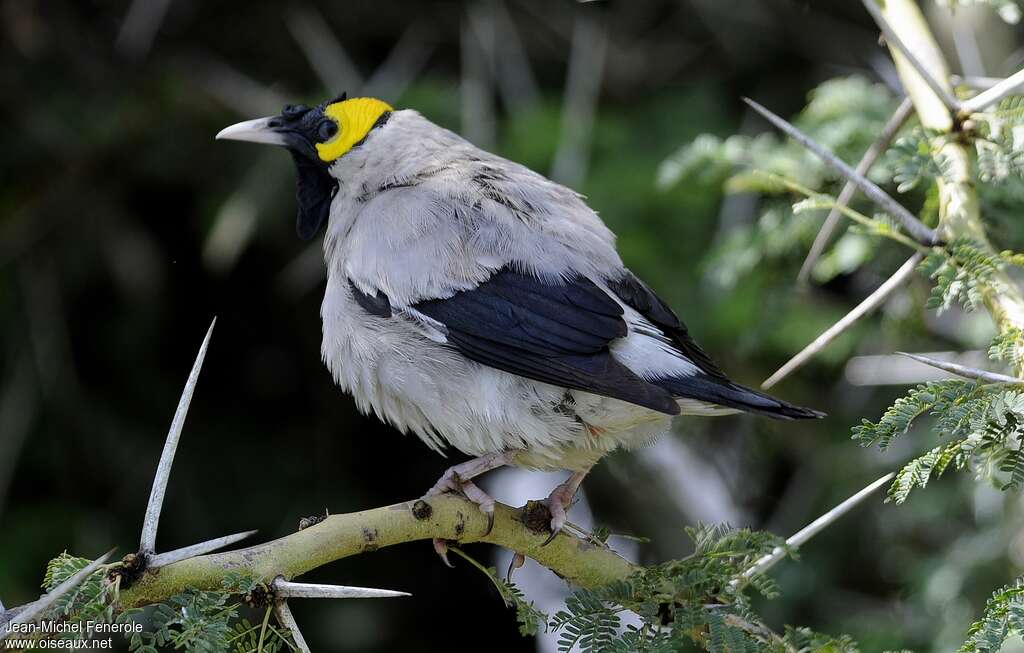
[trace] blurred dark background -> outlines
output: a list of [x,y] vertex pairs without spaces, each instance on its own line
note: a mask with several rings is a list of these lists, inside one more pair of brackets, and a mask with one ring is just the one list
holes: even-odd
[[[380,506],[419,496],[460,453],[443,460],[419,442],[358,414],[320,362],[319,310],[324,284],[318,241],[306,245],[294,236],[293,177],[287,155],[260,147],[212,141],[217,130],[238,120],[276,113],[285,102],[316,103],[339,92],[378,95],[581,190],[617,234],[625,262],[672,303],[708,352],[738,380],[754,386],[877,285],[906,255],[894,250],[808,289],[793,282],[808,241],[744,263],[735,275],[723,274],[723,246],[760,216],[756,197],[724,195],[716,184],[684,183],[664,192],[654,185],[659,162],[697,135],[766,132],[738,99],[748,95],[786,116],[804,107],[808,91],[828,78],[856,75],[895,97],[892,66],[860,4],[838,1],[456,2],[383,1],[312,4],[152,0],[64,3],[0,0],[3,147],[0,153],[0,597],[10,607],[36,596],[46,562],[63,550],[91,558],[113,545],[134,551],[150,484],[174,407],[207,325],[217,315],[217,326],[175,463],[158,538],[162,550],[253,527],[266,539],[291,533],[302,516]],[[983,315],[932,325],[921,307],[928,283],[922,280],[773,391],[831,413],[822,423],[784,424],[748,417],[679,420],[675,433],[654,449],[609,457],[584,485],[595,523],[653,539],[648,545],[617,540],[640,561],[655,562],[688,552],[683,528],[700,518],[790,533],[911,455],[935,445],[924,431],[884,456],[849,442],[850,425],[879,414],[903,387],[849,383],[846,362],[852,356],[910,350],[979,348],[989,332]],[[899,508],[873,499],[805,547],[800,560],[778,566],[783,596],[761,607],[772,626],[795,624],[854,635],[866,649],[950,650],[990,594],[1024,566],[1020,502],[953,476]],[[308,580],[408,590],[408,600],[309,602],[293,607],[315,651],[552,650],[523,637],[486,578],[464,563],[447,570],[424,541],[342,561],[310,573]],[[1019,43],[1017,29],[972,13],[985,29],[984,54],[996,75]],[[558,579],[546,572],[526,575],[525,592],[560,592]],[[539,497],[554,484],[518,471],[509,482]],[[502,566],[508,555],[471,545],[470,553]],[[926,4],[943,40],[944,9]]]

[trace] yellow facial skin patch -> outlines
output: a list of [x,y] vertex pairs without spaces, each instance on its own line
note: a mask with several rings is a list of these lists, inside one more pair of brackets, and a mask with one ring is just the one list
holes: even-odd
[[331,104],[325,109],[324,114],[335,120],[339,127],[338,133],[328,142],[315,144],[320,159],[326,162],[332,162],[346,153],[367,135],[382,114],[394,110],[391,106],[380,100],[373,98],[354,98]]

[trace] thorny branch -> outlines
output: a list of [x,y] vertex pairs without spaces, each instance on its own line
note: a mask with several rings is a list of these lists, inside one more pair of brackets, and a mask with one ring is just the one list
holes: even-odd
[[[939,235],[948,241],[964,238],[971,240],[985,253],[996,253],[987,236],[973,179],[971,157],[967,143],[947,136],[959,129],[942,100],[928,88],[923,88],[922,73],[913,66],[901,65],[900,52],[892,51],[901,80],[911,99],[923,127],[940,133],[935,143],[938,158],[945,161],[945,173],[938,178],[939,202]],[[912,0],[886,0],[883,7],[875,8],[899,38],[919,54],[925,53],[921,60],[926,69],[923,74],[948,88],[948,67],[916,3]],[[997,270],[980,287],[983,301],[1000,333],[1024,329],[1024,298],[1018,285],[1005,272]],[[986,92],[966,101],[963,106],[970,110],[984,105],[1013,89],[1021,80],[1020,72],[999,85],[998,92],[990,95]],[[1023,370],[1014,370],[1019,376]]]

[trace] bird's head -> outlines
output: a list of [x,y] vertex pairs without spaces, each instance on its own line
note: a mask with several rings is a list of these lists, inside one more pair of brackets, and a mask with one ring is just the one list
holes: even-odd
[[376,98],[348,98],[343,95],[315,107],[300,105],[286,105],[280,115],[246,121],[229,126],[218,133],[216,139],[247,141],[283,146],[289,150],[297,167],[297,198],[298,202],[297,231],[300,237],[307,240],[313,237],[327,219],[338,182],[328,171],[335,162],[353,149],[361,145],[373,129],[385,124],[394,109],[386,103]]

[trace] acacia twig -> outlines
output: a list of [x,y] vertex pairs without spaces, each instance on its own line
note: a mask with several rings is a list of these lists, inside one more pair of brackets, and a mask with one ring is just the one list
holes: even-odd
[[569,582],[582,587],[594,587],[625,578],[639,568],[609,549],[563,531],[544,547],[550,531],[544,526],[536,528],[528,510],[496,504],[493,527],[488,533],[488,518],[463,496],[443,495],[354,513],[331,515],[321,522],[276,540],[243,549],[195,557],[152,570],[146,570],[136,582],[120,592],[121,606],[126,609],[161,602],[187,589],[221,591],[224,577],[230,572],[247,573],[260,582],[270,584],[279,576],[288,580],[333,561],[401,543],[437,538],[465,543],[487,542],[520,552],[547,567]]
[[865,7],[880,28],[887,42],[901,53],[931,90],[941,101],[952,115],[962,108],[960,102],[951,94],[949,90],[934,77],[927,68],[896,33],[885,18],[875,0],[862,0]]
[[770,388],[799,368],[820,351],[860,319],[871,312],[884,302],[890,295],[910,278],[922,258],[921,253],[915,253],[891,276],[878,288],[841,319],[825,331],[763,382],[762,388]]
[[206,334],[180,399],[169,430],[154,479],[144,519],[140,541],[140,551],[151,555],[155,550],[155,541],[164,498],[174,457],[198,378],[216,322],[215,317]]
[[[836,206],[831,209],[820,229],[798,273],[798,282],[806,282],[814,265],[826,247],[831,237],[842,218],[842,212],[840,207],[848,205],[857,190],[857,185],[851,180],[847,180],[836,201]],[[895,135],[913,112],[913,102],[905,97],[884,127],[881,134],[865,153],[855,169],[857,173],[866,176],[878,158],[888,147]]]
[[894,352],[899,355],[904,356],[935,368],[966,378],[992,383],[1005,383],[1024,384],[1024,379],[949,362],[922,355],[903,352]]
[[931,246],[940,242],[937,234],[865,176],[856,171],[823,146],[819,144],[794,126],[758,103],[748,98],[743,98],[745,102],[775,126],[792,138],[810,150],[848,180],[852,182],[873,201],[898,221],[913,238],[924,245]]
[[730,582],[735,586],[765,572],[786,556],[788,550],[798,548],[848,512],[878,489],[890,481],[896,474],[889,473],[873,482],[816,519],[786,540],[786,547],[777,547],[770,553],[761,558],[738,578]]
[[1020,86],[1024,84],[1024,68],[1013,75],[1002,80],[991,87],[966,100],[962,104],[962,112],[967,114],[980,111],[1000,101],[1006,97],[1018,91]]

